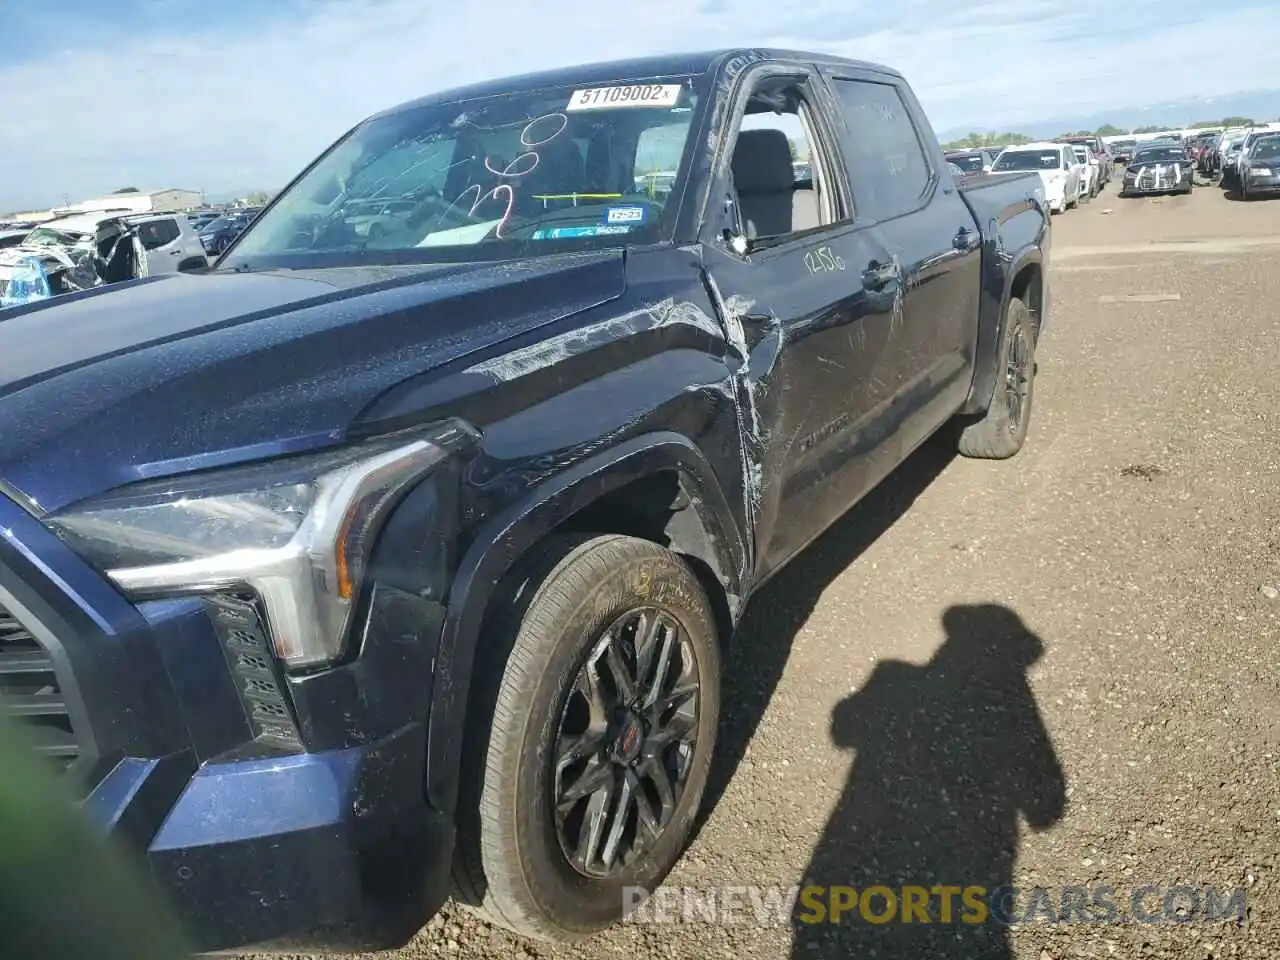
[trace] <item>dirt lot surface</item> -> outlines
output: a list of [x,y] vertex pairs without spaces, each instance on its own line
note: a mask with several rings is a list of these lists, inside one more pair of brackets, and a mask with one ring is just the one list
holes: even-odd
[[[1053,220],[1052,322],[1041,344],[1031,435],[1021,456],[1003,464],[952,459],[936,446],[925,449],[752,602],[727,682],[725,732],[705,826],[668,884],[677,887],[980,885],[1049,888],[1047,906],[1012,927],[860,922],[854,909],[839,926],[798,924],[784,907],[757,922],[749,892],[737,894],[737,923],[707,923],[697,911],[672,925],[629,924],[573,948],[519,941],[451,907],[398,956],[568,958],[985,957],[1280,957],[1280,599],[1280,202],[1238,203],[1207,187],[1186,198],[1120,200],[1113,183],[1101,198]],[[1169,902],[1184,911],[1146,924],[1133,919],[1132,892],[1155,884],[1141,904],[1158,915],[1169,886],[1244,888],[1248,921],[1206,921],[1185,892]],[[1114,887],[1118,922],[1049,923],[1065,886],[1086,886],[1091,899],[1102,885]]]

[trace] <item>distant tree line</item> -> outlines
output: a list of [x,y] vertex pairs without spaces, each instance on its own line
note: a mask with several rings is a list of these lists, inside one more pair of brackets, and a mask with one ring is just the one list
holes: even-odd
[[[952,150],[965,149],[998,148],[1032,142],[1033,138],[1020,133],[993,133],[985,134],[973,132],[962,138],[945,144],[944,149]],[[1161,133],[1174,129],[1166,126],[1143,126],[1128,130],[1109,124],[1105,124],[1094,130],[1083,130],[1064,132],[1060,137],[1079,136],[1092,136],[1107,137]],[[1217,120],[1198,121],[1189,125],[1186,129],[1200,129],[1218,127],[1252,126],[1256,122],[1252,118],[1233,116]]]

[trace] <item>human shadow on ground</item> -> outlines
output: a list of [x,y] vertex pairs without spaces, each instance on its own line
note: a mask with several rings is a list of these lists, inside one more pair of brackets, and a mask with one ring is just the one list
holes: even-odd
[[915,500],[955,458],[955,439],[945,431],[922,445],[893,473],[781,571],[752,598],[730,648],[722,684],[720,729],[697,829],[701,829],[732,780],[761,721],[784,670],[796,635],[808,620],[825,588],[910,509]]
[[[1007,606],[987,604],[950,607],[942,616],[946,638],[930,661],[920,666],[900,661],[881,661],[863,687],[841,702],[832,714],[831,735],[836,745],[857,751],[849,781],[814,850],[793,916],[793,958],[1008,960],[1013,955],[1007,932],[1009,900],[997,892],[1012,885],[1021,818],[1033,829],[1045,829],[1062,818],[1066,802],[1064,774],[1030,688],[1026,671],[1042,654],[1044,645]],[[924,888],[913,893],[927,912],[906,917],[904,887]],[[837,922],[831,922],[832,903],[848,905]],[[804,892],[808,885],[825,888],[821,893]]]

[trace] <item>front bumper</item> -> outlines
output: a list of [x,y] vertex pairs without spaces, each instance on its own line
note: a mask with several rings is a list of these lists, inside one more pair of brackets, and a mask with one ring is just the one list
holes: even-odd
[[1251,173],[1246,174],[1247,179],[1245,181],[1248,191],[1253,194],[1280,194],[1280,164],[1276,168],[1272,168],[1270,174],[1266,176],[1256,176]]
[[16,502],[0,496],[0,601],[8,615],[0,640],[0,700],[30,723],[38,748],[77,782],[89,819],[143,858],[160,896],[175,909],[198,953],[245,950],[365,950],[401,946],[439,907],[448,895],[453,838],[451,819],[425,802],[426,732],[433,662],[444,612],[438,603],[376,583],[358,656],[349,663],[303,677],[286,677],[246,645],[252,634],[196,598],[133,604]]

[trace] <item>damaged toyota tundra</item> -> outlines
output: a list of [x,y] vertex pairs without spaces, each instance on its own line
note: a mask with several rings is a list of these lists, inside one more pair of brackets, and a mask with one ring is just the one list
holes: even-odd
[[656,887],[689,842],[717,741],[721,672],[749,597],[934,433],[951,437],[966,457],[1009,459],[1025,443],[1038,345],[1048,314],[1049,215],[1035,174],[954,182],[930,126],[904,77],[885,67],[800,53],[739,50],[582,66],[446,91],[360,122],[287,187],[206,273],[152,276],[11,309],[0,327],[4,437],[0,444],[0,699],[25,720],[34,744],[82,793],[85,814],[135,852],[201,952],[380,949],[404,944],[450,896],[520,934],[558,940],[583,938],[621,919],[624,887]]

